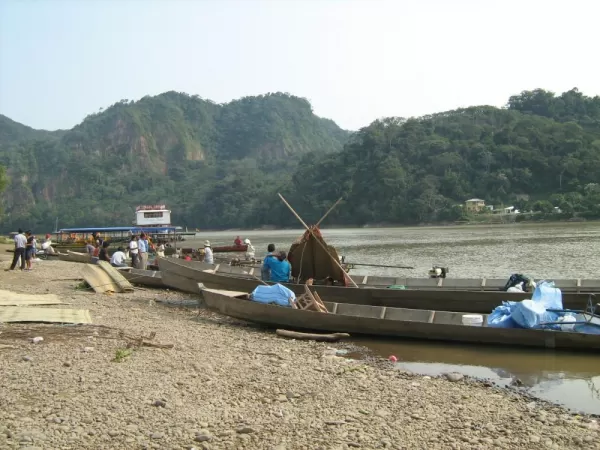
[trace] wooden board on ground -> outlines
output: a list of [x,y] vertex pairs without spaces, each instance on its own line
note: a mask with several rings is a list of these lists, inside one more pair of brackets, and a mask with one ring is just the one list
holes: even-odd
[[325,334],[307,333],[299,332],[282,329],[277,329],[276,334],[280,336],[294,339],[307,340],[312,340],[326,342],[336,342],[340,340],[340,339],[349,338],[351,334],[345,333],[337,333]]
[[0,322],[38,322],[61,323],[86,324],[92,324],[92,319],[89,310],[83,310],[50,308],[21,307],[4,307],[0,308]]
[[0,306],[16,306],[39,305],[45,305],[60,304],[63,302],[54,294],[45,294],[39,295],[19,293],[5,290],[0,290]]
[[132,292],[135,290],[131,284],[116,268],[111,265],[106,261],[99,261],[99,265],[120,288],[122,292]]
[[111,278],[99,265],[91,264],[85,264],[81,273],[84,279],[88,284],[96,293],[117,292],[122,292],[121,287],[114,281]]

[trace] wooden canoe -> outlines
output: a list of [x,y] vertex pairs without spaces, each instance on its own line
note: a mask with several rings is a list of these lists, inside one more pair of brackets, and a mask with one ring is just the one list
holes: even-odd
[[536,347],[555,349],[573,349],[597,352],[600,348],[600,335],[548,330],[491,328],[486,326],[486,314],[482,326],[470,326],[462,324],[462,313],[443,311],[421,310],[324,302],[329,313],[323,313],[262,304],[248,300],[246,295],[236,291],[229,292],[209,289],[199,286],[205,306],[212,310],[231,317],[278,328],[358,334],[417,339],[461,342],[494,345]]
[[[407,289],[414,290],[428,290],[443,291],[447,290],[460,291],[500,291],[505,285],[508,278],[419,278],[360,275],[352,275],[350,276],[359,287],[367,287],[386,288],[390,286],[403,286]],[[186,261],[175,258],[168,261],[199,270],[214,269],[220,274],[227,274],[243,276],[252,278],[252,275],[260,277],[261,268],[257,267],[250,267],[231,266],[227,264],[206,265],[206,263],[195,261]],[[600,293],[600,279],[588,279],[579,278],[575,279],[556,279],[552,280],[562,292],[585,293]],[[528,297],[532,293],[525,293]]]
[[[364,305],[464,312],[489,313],[504,301],[518,301],[532,297],[530,293],[509,293],[502,291],[462,291],[447,289],[411,289],[401,290],[364,286],[357,288],[349,287],[316,285],[310,288],[317,291],[324,301]],[[165,284],[177,289],[193,293],[197,292],[193,283],[181,281],[184,279],[202,283],[208,288],[250,292],[261,283],[260,278],[223,273],[218,270],[205,269],[186,261],[175,259],[161,259],[159,263],[162,271]],[[563,292],[563,307],[571,309],[585,309],[590,294],[585,293]],[[287,283],[283,284],[298,295],[304,293],[304,285]],[[177,274],[179,278],[171,285],[165,278],[167,273]],[[225,271],[240,268],[223,265]]]
[[131,283],[137,285],[141,285],[150,287],[163,288],[165,287],[162,280],[162,275],[159,271],[145,270],[133,268],[128,269],[130,270],[124,269],[119,272]]

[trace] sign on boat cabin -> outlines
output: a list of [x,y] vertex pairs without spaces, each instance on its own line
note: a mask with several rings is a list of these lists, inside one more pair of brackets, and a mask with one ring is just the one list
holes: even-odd
[[170,227],[171,223],[171,211],[167,209],[165,205],[161,204],[162,205],[141,205],[136,207],[136,219],[134,223],[136,226],[141,227],[155,226]]

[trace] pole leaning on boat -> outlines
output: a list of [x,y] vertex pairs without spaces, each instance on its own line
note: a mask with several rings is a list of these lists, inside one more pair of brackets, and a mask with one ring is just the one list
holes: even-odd
[[[302,219],[279,192],[278,195],[284,203],[291,211],[302,224],[315,240],[323,249],[327,255],[329,255],[332,260],[343,273],[345,273],[345,271],[338,261],[333,257],[321,242],[314,234],[312,230]],[[351,277],[346,277],[353,283],[354,287],[358,288],[358,286]]]

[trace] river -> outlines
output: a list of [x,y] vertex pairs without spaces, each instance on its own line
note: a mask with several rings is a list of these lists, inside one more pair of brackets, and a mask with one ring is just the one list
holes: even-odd
[[[358,267],[351,273],[426,277],[431,265],[441,265],[450,268],[449,278],[507,278],[513,273],[524,273],[538,279],[579,278],[600,278],[600,223],[563,223],[558,224],[523,224],[447,227],[328,229],[321,230],[326,242],[334,246],[350,262],[410,266],[415,269],[387,269]],[[492,379],[500,384],[509,382],[516,376],[527,385],[532,393],[543,399],[558,403],[577,411],[600,414],[600,358],[591,355],[537,350],[518,350],[505,348],[396,340],[357,338],[354,343],[365,346],[384,358],[394,354],[398,359],[398,368],[429,375],[452,371],[456,371],[472,376]],[[197,233],[197,237],[186,242],[186,246],[200,247],[205,239],[209,239],[212,245],[231,245],[236,235],[251,239],[259,257],[266,252],[267,243],[274,243],[278,248],[286,249],[303,231],[294,230]]]

